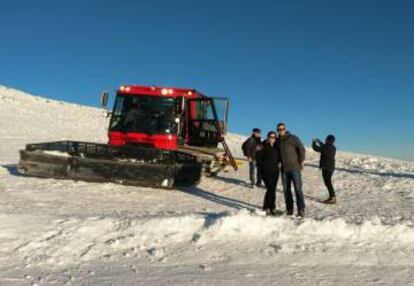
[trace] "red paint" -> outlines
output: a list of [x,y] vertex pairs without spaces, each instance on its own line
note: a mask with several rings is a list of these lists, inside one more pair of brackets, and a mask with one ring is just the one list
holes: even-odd
[[[163,149],[172,150],[177,149],[178,143],[178,135],[172,135],[158,134],[150,135],[142,133],[124,133],[117,131],[109,131],[108,136],[109,140],[108,144],[112,145],[121,146],[128,143],[138,143],[149,144],[159,149]],[[118,94],[134,96],[159,96],[172,98],[183,97],[187,99],[203,97],[206,96],[193,89],[183,88],[163,87],[153,86],[131,85],[121,85],[117,92]],[[195,117],[196,105],[194,101],[191,105],[191,112],[185,116]],[[184,135],[185,142],[189,142],[188,133]],[[188,117],[187,119],[186,126],[188,131]]]
[[128,143],[138,143],[149,144],[158,149],[174,150],[177,149],[177,135],[170,135],[160,134],[150,135],[142,133],[126,133],[115,131],[109,131],[108,134],[109,141],[108,144],[116,146],[121,146]]

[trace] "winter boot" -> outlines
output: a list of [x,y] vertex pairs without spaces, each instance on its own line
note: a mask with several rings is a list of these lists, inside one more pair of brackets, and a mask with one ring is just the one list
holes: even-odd
[[336,202],[336,197],[331,197],[324,201],[325,204],[336,204],[337,200]]
[[291,216],[293,215],[293,210],[287,210],[286,213],[286,215]]
[[274,216],[279,216],[283,214],[283,212],[279,210],[273,209],[272,211],[271,209],[271,214]]

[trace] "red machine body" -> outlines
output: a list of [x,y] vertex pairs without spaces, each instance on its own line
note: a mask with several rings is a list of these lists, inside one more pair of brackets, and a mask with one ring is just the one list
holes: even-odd
[[[123,128],[116,128],[116,124],[114,124],[114,114],[116,117],[120,104],[119,99],[121,98],[125,99],[130,97],[134,97],[133,101],[139,97],[146,98],[146,102],[150,102],[152,100],[148,97],[154,97],[154,100],[159,100],[158,106],[159,105],[165,104],[165,100],[173,102],[175,106],[170,106],[175,110],[180,103],[187,108],[187,99],[201,98],[205,96],[193,89],[166,87],[131,85],[122,85],[117,91],[116,99],[112,115],[110,127],[108,133],[108,144],[116,146],[121,146],[125,144],[135,143],[149,145],[155,148],[159,149],[174,150],[178,148],[179,137],[178,132],[174,132],[167,130],[157,130],[154,132],[141,132],[128,128],[121,129]],[[193,102],[188,106],[194,111],[190,113],[195,115],[196,104],[197,103]],[[188,134],[182,134],[181,138],[185,143],[188,139]],[[150,112],[146,118],[154,114]],[[170,117],[163,120],[172,120]],[[141,105],[141,111],[145,106]],[[125,100],[123,100],[124,104],[125,106]],[[185,122],[186,117],[184,117]]]

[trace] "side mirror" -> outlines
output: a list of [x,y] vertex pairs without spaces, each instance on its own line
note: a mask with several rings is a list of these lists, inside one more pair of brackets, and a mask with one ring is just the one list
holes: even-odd
[[101,95],[101,97],[100,101],[102,106],[105,107],[106,107],[108,102],[109,94],[108,92],[102,92]]

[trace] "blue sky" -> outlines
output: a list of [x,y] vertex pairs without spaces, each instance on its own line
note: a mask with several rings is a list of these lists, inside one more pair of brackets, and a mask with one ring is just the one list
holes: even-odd
[[414,1],[270,1],[195,1],[143,1],[72,0],[68,1],[4,1],[0,3],[0,84],[57,99],[97,106],[100,91],[126,83],[165,85],[196,88],[212,96],[228,96],[231,100],[230,128],[232,132],[248,134],[255,125],[266,131],[274,129],[277,122],[282,121],[308,145],[313,137],[324,137],[328,132],[337,135],[339,149],[414,160],[414,16]]

